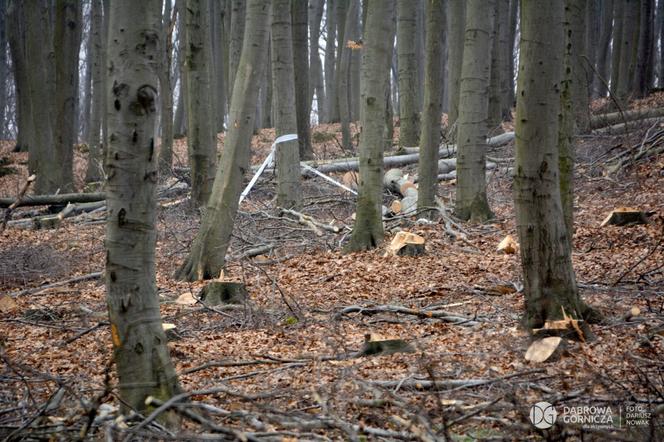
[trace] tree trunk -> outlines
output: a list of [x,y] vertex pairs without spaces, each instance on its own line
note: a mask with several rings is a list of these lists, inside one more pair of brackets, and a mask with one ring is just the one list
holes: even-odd
[[6,18],[7,0],[0,0],[0,139],[5,140],[5,111],[7,103],[8,74],[7,45]]
[[326,40],[324,66],[325,77],[324,79],[326,95],[326,105],[325,114],[321,122],[326,123],[330,123],[334,122],[334,116],[337,103],[336,94],[334,93],[335,77],[335,62],[337,21],[335,11],[337,2],[343,0],[327,0],[325,12],[326,22]]
[[247,4],[245,37],[232,97],[229,120],[229,127],[220,163],[215,179],[212,194],[201,223],[201,227],[192,246],[191,253],[176,274],[177,278],[187,280],[208,279],[217,277],[224,266],[226,252],[230,243],[234,219],[238,208],[238,204],[244,172],[249,166],[251,137],[253,131],[258,93],[258,87],[267,53],[269,30],[270,0],[249,0]]
[[[291,0],[273,0],[271,34],[273,97],[274,103],[276,136],[297,133],[297,127],[295,103],[295,91],[291,18]],[[277,182],[277,206],[288,209],[298,207],[301,200],[299,191],[300,169],[299,147],[297,141],[287,141],[277,145],[276,150]]]
[[440,61],[442,57],[442,44],[445,25],[444,6],[442,0],[431,0],[426,2],[425,10],[426,22],[424,101],[422,118],[420,158],[418,172],[419,182],[417,208],[425,217],[434,218],[436,210],[426,210],[436,207],[435,197],[436,193],[438,169],[438,149],[441,139],[442,85],[442,65]]
[[624,10],[620,55],[620,59],[618,79],[616,95],[623,108],[627,108],[628,102],[633,94],[633,82],[635,74],[638,48],[640,3],[638,0],[624,0]]
[[558,114],[560,103],[559,90],[562,76],[563,48],[563,2],[523,0],[522,5],[521,51],[518,81],[516,131],[516,164],[514,182],[514,196],[523,272],[526,310],[526,323],[529,329],[543,326],[545,320],[562,319],[563,313],[577,319],[582,319],[588,310],[579,296],[572,266],[570,244],[568,239],[562,212],[557,174],[558,166],[557,139]]
[[613,0],[605,0],[600,2],[601,14],[601,24],[600,37],[598,43],[599,46],[597,56],[597,74],[594,74],[593,87],[593,97],[597,98],[605,96],[607,92],[604,82],[608,84],[610,77],[610,53],[611,49],[610,45],[613,27]]
[[465,41],[464,46],[460,90],[457,141],[458,151],[456,201],[455,212],[460,219],[475,222],[483,222],[493,217],[488,202],[486,192],[485,161],[488,109],[488,90],[490,78],[491,42],[495,9],[495,0],[468,0],[467,5]]
[[229,52],[228,94],[230,98],[234,90],[234,83],[241,55],[245,29],[246,0],[231,0],[231,8]]
[[191,194],[193,204],[198,207],[204,206],[209,200],[215,173],[216,161],[216,134],[214,126],[214,114],[212,105],[210,72],[212,61],[212,54],[209,38],[210,33],[208,4],[206,0],[185,0],[186,51],[185,55],[186,59],[187,79],[188,149],[189,160],[191,168],[192,189]]
[[515,52],[516,42],[516,34],[517,24],[519,20],[518,14],[519,10],[519,0],[510,0],[509,25],[508,39],[509,49],[509,53],[507,57],[509,61],[508,84],[509,88],[507,98],[507,105],[509,108],[509,116],[508,120],[512,120],[511,110],[515,105],[515,82],[514,65],[516,56]]
[[491,56],[490,77],[489,94],[488,121],[487,130],[493,133],[501,133],[502,129],[501,125],[502,121],[502,101],[503,93],[501,89],[502,85],[502,76],[503,70],[501,64],[503,60],[501,50],[500,35],[502,28],[506,28],[507,11],[503,9],[504,5],[504,0],[496,0],[495,5],[495,18],[494,27],[491,39]]
[[588,80],[586,71],[592,69],[588,65],[588,60],[584,59],[586,25],[585,21],[586,13],[586,4],[588,0],[565,0],[565,6],[566,36],[570,50],[569,56],[570,58],[567,68],[571,71],[569,76],[570,86],[570,98],[572,102],[573,115],[577,133],[586,134],[590,129],[589,97]]
[[347,42],[358,40],[359,32],[359,0],[349,0],[345,12],[343,32],[343,40],[339,45],[339,60],[336,76],[337,85],[336,88],[336,93],[338,104],[339,119],[341,123],[342,139],[342,145],[345,150],[351,150],[352,146],[350,130],[351,112],[350,95],[351,89],[350,85],[351,65],[351,58],[352,48],[348,46]]
[[84,19],[88,24],[85,41],[86,48],[84,65],[85,67],[82,90],[84,95],[81,100],[80,119],[80,137],[83,142],[87,143],[89,139],[90,125],[90,119],[92,107],[92,87],[93,65],[92,66],[94,48],[92,36],[92,19],[93,11],[92,4],[90,1],[89,13]]
[[347,251],[357,251],[375,248],[383,239],[382,211],[383,151],[385,124],[386,98],[389,92],[389,74],[393,49],[394,23],[394,0],[366,0],[367,18],[361,69],[361,121],[362,131],[359,148],[360,164],[360,178],[355,223],[350,241],[347,246]]
[[15,151],[28,152],[33,142],[34,130],[32,126],[33,122],[29,89],[26,41],[25,35],[26,31],[26,20],[23,1],[17,0],[8,0],[7,7],[7,34],[12,63],[15,86],[17,117],[17,131]]
[[308,57],[309,53],[308,46],[308,0],[294,0],[292,3],[292,28],[293,48],[292,46],[295,86],[295,106],[297,121],[297,127],[299,151],[299,158],[312,159],[313,155],[310,136],[310,123],[311,103],[309,97],[309,68]]
[[174,117],[174,138],[181,138],[186,134],[187,118],[187,70],[185,66],[186,54],[186,38],[185,23],[184,0],[176,0],[176,9],[178,10],[177,21],[177,34],[178,38],[177,45],[177,61],[176,66],[179,73],[179,90],[176,109]]
[[52,160],[58,167],[54,168],[58,175],[55,179],[60,192],[69,192],[74,190],[73,165],[73,147],[77,140],[77,123],[76,112],[79,88],[78,64],[81,36],[81,6],[78,0],[56,0],[54,35],[55,70],[55,102],[56,112],[53,129],[54,146]]
[[173,93],[171,81],[172,42],[172,9],[170,0],[166,0],[161,25],[161,39],[163,43],[161,54],[161,59],[162,63],[159,73],[161,118],[161,146],[159,154],[159,167],[161,175],[170,175],[172,166],[173,148]]
[[309,6],[308,15],[310,39],[310,69],[309,96],[310,109],[313,102],[314,93],[316,97],[317,122],[322,123],[325,119],[326,97],[324,86],[324,81],[322,65],[319,52],[320,26],[323,14],[324,0],[309,0]]
[[460,82],[463,59],[465,26],[466,14],[466,0],[448,0],[447,28],[448,30],[448,81],[448,127],[452,127],[457,121],[459,113]]
[[398,69],[400,129],[399,144],[400,148],[416,146],[419,144],[419,113],[421,109],[418,105],[418,86],[419,82],[417,64],[417,12],[419,1],[414,4],[412,0],[397,0],[397,51]]
[[584,15],[585,15],[584,21],[586,25],[586,29],[584,29],[584,46],[580,53],[586,55],[589,60],[583,60],[582,69],[585,73],[588,86],[588,92],[592,92],[592,87],[593,79],[595,75],[594,71],[597,67],[597,59],[599,51],[599,39],[601,32],[601,4],[602,0],[586,0]]
[[51,35],[50,5],[48,1],[40,0],[25,8],[26,18],[26,48],[29,71],[28,78],[29,96],[32,111],[34,136],[29,157],[29,170],[31,174],[38,174],[34,187],[35,193],[44,194],[54,193],[61,187],[59,164],[52,162],[54,151],[53,128],[55,116],[53,115],[54,95],[54,70],[52,54]]
[[226,90],[226,80],[227,70],[225,60],[226,43],[225,16],[225,6],[226,0],[214,1],[210,2],[211,16],[211,36],[213,56],[212,76],[213,98],[213,102],[215,106],[215,114],[214,125],[215,133],[223,132],[225,130],[224,123],[226,112],[227,95]]
[[497,20],[499,21],[498,38],[498,68],[500,72],[500,81],[499,85],[500,95],[500,115],[501,121],[511,121],[511,114],[513,95],[511,91],[513,87],[513,76],[511,58],[512,60],[512,46],[510,43],[510,38],[514,38],[510,28],[511,23],[510,12],[510,0],[498,0],[498,7],[497,5],[498,15]]
[[654,37],[659,39],[659,67],[658,71],[659,77],[659,87],[664,88],[664,1],[658,1],[658,15],[659,33]]
[[164,401],[179,392],[177,377],[169,356],[166,337],[161,324],[155,274],[156,204],[155,191],[158,174],[157,154],[155,148],[158,79],[156,74],[160,64],[161,29],[160,1],[154,0],[113,0],[109,28],[109,83],[113,85],[108,109],[109,151],[107,158],[108,178],[106,187],[108,217],[106,233],[107,254],[106,263],[106,288],[115,360],[119,381],[119,392],[126,412],[132,409],[142,413],[148,411],[144,400],[150,395]]
[[653,15],[654,9],[653,0],[641,0],[640,9],[640,31],[637,50],[637,57],[633,88],[635,98],[642,98],[648,95],[651,87],[652,69],[654,62],[653,57],[655,45],[653,39],[654,30],[653,27]]
[[614,96],[617,94],[620,74],[620,65],[622,44],[623,24],[624,19],[623,15],[625,7],[626,0],[613,0],[613,25],[612,36],[611,77],[611,83],[610,81],[611,92]]
[[104,98],[104,84],[105,70],[103,66],[103,52],[105,49],[102,36],[103,30],[102,6],[100,0],[92,0],[91,7],[92,17],[90,34],[92,50],[90,55],[92,58],[92,96],[90,120],[87,140],[89,151],[88,161],[85,180],[87,183],[100,181],[103,176],[103,162],[100,141]]

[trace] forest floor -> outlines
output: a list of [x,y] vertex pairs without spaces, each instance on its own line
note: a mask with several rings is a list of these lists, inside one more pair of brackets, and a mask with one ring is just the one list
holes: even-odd
[[[317,178],[305,180],[303,212],[340,228],[339,234],[325,231],[320,235],[274,209],[274,176],[263,178],[240,208],[225,278],[245,282],[251,300],[235,309],[212,308],[201,303],[181,304],[182,294],[198,295],[204,283],[178,282],[171,277],[186,256],[201,219],[181,198],[161,202],[158,215],[157,278],[163,320],[178,327],[169,346],[183,390],[192,394],[177,410],[205,417],[197,423],[187,418],[177,435],[153,422],[130,430],[117,416],[116,378],[109,368],[112,352],[103,281],[99,277],[50,288],[43,285],[104,270],[104,220],[66,221],[55,230],[31,230],[8,227],[0,236],[0,295],[0,329],[0,436],[65,439],[78,437],[91,415],[95,422],[86,437],[185,439],[209,439],[210,435],[248,440],[525,440],[663,440],[664,357],[664,155],[648,157],[609,174],[605,158],[640,144],[645,137],[664,128],[660,123],[633,128],[628,134],[583,136],[578,140],[575,203],[574,265],[582,297],[603,315],[604,321],[590,326],[596,339],[570,343],[550,361],[532,364],[523,357],[532,340],[520,325],[524,303],[519,255],[498,253],[495,246],[508,234],[516,237],[510,175],[504,165],[488,174],[489,199],[496,216],[490,223],[463,226],[468,241],[451,238],[440,223],[428,224],[407,217],[386,222],[386,245],[372,252],[345,254],[340,251],[352,225],[354,196]],[[385,257],[385,247],[399,228],[425,237],[427,254],[417,257]],[[5,142],[0,152],[16,172],[0,178],[0,196],[15,196],[26,179],[26,155],[10,153],[11,143]],[[414,352],[347,358],[362,347],[366,335],[409,341]],[[337,125],[323,125],[313,128],[316,156],[321,159],[353,154],[340,150]],[[599,227],[608,213],[622,205],[655,212],[649,224]],[[529,420],[530,407],[541,400],[555,405],[559,420],[551,430],[537,430]],[[264,158],[275,136],[271,129],[254,136],[254,165]],[[455,183],[440,182],[439,197],[452,208]],[[176,165],[186,166],[186,140],[176,142]],[[269,253],[242,259],[247,250],[267,244],[275,245]],[[490,149],[492,157],[514,157],[512,144]],[[381,306],[408,307],[416,315],[371,310]],[[76,171],[81,188],[86,154],[76,153]],[[663,106],[664,93],[634,105]],[[435,317],[440,310],[467,320],[456,323]],[[31,208],[15,211],[14,218],[35,213]],[[591,414],[601,419],[583,424],[579,420]],[[639,315],[627,318],[632,307],[639,307]],[[352,305],[362,312],[341,312]]]

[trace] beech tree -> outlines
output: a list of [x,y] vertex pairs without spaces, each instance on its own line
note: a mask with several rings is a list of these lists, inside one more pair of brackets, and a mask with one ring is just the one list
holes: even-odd
[[424,210],[435,207],[438,167],[438,152],[441,136],[442,86],[442,65],[441,61],[443,49],[444,9],[443,0],[428,0],[425,7],[426,25],[424,99],[422,118],[420,144],[420,156],[418,173],[419,181],[417,206],[419,211],[424,211],[424,216],[431,216],[436,212]]
[[214,125],[214,108],[212,104],[211,70],[212,58],[208,4],[207,0],[186,0],[184,14],[187,45],[185,56],[187,97],[188,135],[187,139],[192,185],[192,202],[199,207],[207,204],[211,191],[215,173],[216,161],[216,131]]
[[366,0],[367,16],[361,68],[361,94],[360,123],[362,128],[359,149],[360,178],[355,222],[351,238],[347,247],[347,251],[357,251],[375,248],[383,240],[382,208],[383,148],[384,148],[386,100],[389,90],[389,79],[394,31],[394,0]]
[[448,0],[447,28],[448,30],[447,38],[448,44],[448,83],[447,87],[448,93],[448,127],[452,127],[457,121],[459,112],[460,79],[463,60],[464,43],[466,12],[466,0]]
[[491,62],[491,39],[495,10],[495,0],[469,0],[467,3],[465,36],[460,86],[459,113],[457,128],[457,179],[455,213],[460,219],[475,222],[482,222],[493,217],[486,195],[486,179],[485,174],[487,125],[488,119],[488,96]]
[[92,12],[90,34],[92,52],[87,55],[92,58],[91,64],[92,72],[92,91],[91,110],[87,142],[89,151],[88,163],[85,178],[86,182],[96,182],[102,179],[103,173],[102,147],[100,139],[103,115],[104,111],[103,107],[104,103],[103,95],[105,94],[104,85],[105,70],[103,66],[104,55],[106,52],[106,42],[103,37],[103,12],[101,0],[92,0],[91,7]]
[[419,141],[419,113],[421,109],[417,107],[418,99],[418,71],[417,66],[418,62],[417,51],[417,14],[419,1],[407,0],[397,0],[397,48],[399,95],[399,112],[400,130],[399,147],[417,146]]
[[108,109],[109,149],[107,160],[106,196],[108,216],[106,232],[106,290],[115,360],[119,381],[118,385],[124,408],[145,412],[146,408],[145,400],[149,395],[164,400],[179,392],[177,377],[169,355],[166,338],[161,322],[155,274],[156,216],[156,186],[158,175],[158,162],[155,139],[156,133],[158,76],[161,60],[161,3],[157,0],[114,0],[110,12],[109,35],[109,81],[112,86]]
[[[271,33],[273,96],[276,133],[277,137],[292,133],[297,133],[297,123],[295,105],[295,92],[291,14],[291,0],[273,0]],[[301,174],[298,140],[282,142],[276,146],[277,188],[277,205],[284,208],[290,208],[298,206],[300,202],[300,196],[299,183]]]
[[[313,159],[313,154],[310,136],[310,125],[311,103],[309,96],[310,69],[309,64],[308,25],[308,0],[294,0],[291,5],[292,9],[293,60],[295,88],[295,94],[299,156],[303,159]],[[316,44],[316,49],[318,44],[317,40],[313,40]]]
[[563,58],[563,3],[544,0],[523,0],[521,4],[522,12],[516,123],[516,162],[514,180],[514,198],[523,272],[526,309],[526,324],[530,329],[542,326],[546,320],[562,319],[563,313],[576,319],[587,318],[592,311],[580,298],[572,265],[570,243],[563,215],[558,178],[559,174],[558,151],[557,145]]
[[188,280],[206,279],[217,277],[224,265],[226,252],[230,242],[234,220],[237,211],[243,176],[249,166],[251,137],[253,132],[258,94],[258,85],[264,69],[268,45],[270,9],[270,0],[248,0],[246,8],[246,30],[240,59],[234,83],[229,119],[229,128],[225,139],[225,143],[209,200],[202,220],[200,229],[195,239],[188,257],[176,274],[176,278]]

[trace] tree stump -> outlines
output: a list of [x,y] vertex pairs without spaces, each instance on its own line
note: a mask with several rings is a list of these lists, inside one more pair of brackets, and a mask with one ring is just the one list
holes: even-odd
[[240,282],[220,281],[211,282],[201,290],[200,299],[210,306],[213,306],[221,304],[240,304],[246,302],[248,299],[248,293],[244,284]]
[[397,233],[388,247],[387,255],[391,254],[398,256],[419,256],[425,254],[425,239],[419,235],[403,231]]

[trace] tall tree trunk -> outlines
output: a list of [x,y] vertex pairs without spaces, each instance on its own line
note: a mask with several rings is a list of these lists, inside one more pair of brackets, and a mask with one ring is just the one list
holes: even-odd
[[502,75],[503,71],[501,64],[503,58],[500,49],[500,35],[502,28],[506,27],[506,11],[501,9],[503,8],[502,0],[496,0],[495,5],[495,19],[491,42],[491,56],[490,75],[489,94],[488,123],[487,128],[490,133],[498,133],[502,132],[502,100],[503,94],[501,89],[502,85]]
[[102,147],[100,143],[100,139],[102,127],[102,122],[104,110],[103,106],[105,101],[104,79],[106,75],[106,71],[103,64],[105,49],[103,37],[103,12],[102,5],[100,0],[92,0],[91,7],[92,14],[91,29],[92,53],[91,51],[92,63],[92,98],[89,128],[87,141],[89,149],[89,154],[85,180],[87,182],[97,182],[101,180],[103,176],[103,170]]
[[187,131],[187,83],[187,70],[185,66],[186,56],[186,40],[184,4],[184,0],[176,0],[176,9],[178,10],[177,19],[177,50],[176,54],[177,58],[176,67],[179,77],[178,95],[177,104],[174,117],[174,138],[183,137]]
[[337,2],[343,0],[327,0],[325,4],[326,32],[326,37],[324,65],[324,72],[325,76],[324,80],[326,96],[326,106],[325,115],[321,122],[326,123],[331,123],[335,121],[334,116],[336,112],[337,104],[337,99],[335,91],[335,79],[336,41],[337,23],[335,10]]
[[654,9],[653,0],[641,0],[640,5],[640,30],[637,51],[636,68],[635,68],[633,89],[635,98],[642,98],[648,95],[651,87],[652,69],[654,62],[653,58],[654,50],[653,33],[654,35],[653,22],[653,15]]
[[7,104],[7,91],[8,73],[7,46],[6,18],[7,0],[0,0],[0,140],[5,140],[5,112]]
[[29,73],[27,57],[26,38],[26,20],[23,1],[17,0],[8,0],[7,7],[7,33],[12,63],[15,86],[17,117],[17,133],[15,151],[28,152],[33,144],[34,130],[32,126],[33,122],[28,77]]
[[347,251],[357,251],[375,248],[383,240],[382,209],[383,147],[384,146],[386,99],[389,92],[389,74],[393,49],[394,31],[394,0],[367,0],[367,17],[361,71],[361,88],[362,92],[361,111],[361,121],[362,131],[359,148],[360,178],[355,223],[350,241],[347,246]]
[[613,26],[612,37],[611,76],[611,83],[610,81],[611,92],[614,96],[617,95],[619,82],[621,57],[624,14],[625,4],[626,0],[613,0]]
[[414,4],[412,0],[397,0],[397,50],[398,70],[400,131],[399,144],[400,148],[419,145],[419,113],[421,109],[418,105],[418,85],[419,81],[417,66],[418,62],[417,53],[417,16],[419,1]]
[[345,150],[351,150],[352,146],[350,130],[351,113],[350,94],[351,58],[352,48],[348,46],[348,42],[358,40],[359,32],[359,0],[350,0],[344,9],[346,13],[344,18],[343,35],[343,40],[339,45],[339,61],[336,73],[336,94],[338,102],[338,106],[339,118],[341,123],[342,139],[342,145]]
[[594,75],[594,71],[597,67],[597,60],[599,52],[599,39],[601,32],[601,6],[602,0],[586,0],[585,11],[584,10],[585,17],[584,21],[586,25],[584,32],[585,39],[584,44],[584,48],[580,53],[586,55],[589,60],[583,60],[582,68],[586,73],[589,92],[592,91],[592,84]]
[[55,70],[55,102],[56,112],[53,129],[54,149],[52,159],[54,164],[59,165],[54,169],[58,174],[55,180],[60,191],[66,193],[74,190],[73,166],[73,147],[77,140],[77,123],[76,112],[79,88],[79,73],[78,66],[81,37],[81,6],[79,0],[56,0],[54,34]]
[[570,62],[567,65],[567,69],[571,70],[569,79],[570,83],[570,95],[576,129],[579,133],[586,134],[590,129],[589,97],[588,78],[586,71],[592,69],[588,66],[588,62],[584,57],[586,38],[586,4],[588,0],[565,0],[565,5],[566,37],[568,40]]
[[659,87],[664,87],[664,1],[658,1],[658,12],[659,33],[654,37],[659,38],[659,67],[658,71],[659,75]]
[[295,86],[295,97],[299,154],[300,158],[307,159],[313,159],[313,154],[310,136],[310,123],[311,103],[309,97],[309,66],[308,57],[309,53],[308,44],[308,0],[294,0],[292,3],[292,15],[293,59]]
[[214,126],[214,114],[212,105],[210,72],[212,61],[212,52],[209,39],[210,30],[209,25],[209,10],[207,0],[186,0],[185,2],[186,56],[187,81],[188,147],[188,152],[191,171],[192,188],[191,195],[193,204],[198,207],[204,206],[209,199],[214,179],[216,163],[216,134]]
[[[350,75],[349,80],[350,86],[349,90],[350,112],[350,121],[358,121],[360,112],[360,88],[361,76],[360,72],[361,68],[361,51],[357,48],[352,48],[350,56]],[[354,24],[356,28],[354,32],[356,43],[361,44],[362,38],[362,23],[357,19]]]
[[341,117],[340,113],[342,104],[341,84],[347,82],[348,77],[341,72],[341,67],[343,55],[347,40],[345,32],[345,27],[348,7],[351,0],[335,0],[335,8],[334,12],[337,29],[336,32],[336,42],[335,73],[335,80],[333,92],[334,101],[334,107],[331,114],[332,122],[341,122]]
[[89,12],[84,20],[88,25],[85,41],[85,68],[82,89],[84,95],[81,99],[80,120],[80,135],[83,142],[87,143],[89,139],[90,125],[90,119],[92,107],[92,95],[93,57],[94,46],[92,36],[92,17],[93,13],[92,2],[90,2]]
[[213,56],[212,76],[213,100],[215,108],[215,116],[214,123],[215,133],[225,131],[224,122],[227,106],[226,76],[228,70],[225,62],[226,40],[225,38],[227,34],[225,27],[225,0],[216,0],[210,2],[211,16],[211,36]]
[[626,108],[629,100],[632,96],[634,91],[633,86],[634,77],[636,69],[637,53],[638,52],[640,0],[625,0],[624,11],[620,54],[619,79],[616,94],[624,109]]
[[457,162],[457,180],[455,212],[460,219],[475,222],[482,222],[493,217],[486,194],[485,164],[488,109],[488,90],[490,78],[491,48],[491,39],[495,10],[495,0],[469,0],[467,4],[465,37],[460,87],[459,110],[457,140],[458,151]]
[[559,91],[562,75],[563,41],[563,2],[523,0],[522,5],[521,51],[518,82],[516,132],[516,173],[514,179],[514,196],[524,281],[526,312],[526,322],[529,329],[543,326],[545,320],[562,318],[563,313],[579,320],[589,311],[579,296],[572,265],[570,245],[563,217],[557,176],[558,164],[557,139],[558,115],[560,103]]
[[440,61],[443,55],[442,50],[443,34],[445,27],[445,21],[443,0],[431,0],[426,2],[425,12],[426,18],[426,38],[424,96],[424,104],[422,116],[420,156],[418,174],[419,178],[418,199],[417,203],[418,211],[422,211],[424,216],[431,218],[435,216],[437,210],[430,210],[436,207],[435,198],[436,194],[438,166],[438,151],[441,137],[442,87],[442,65]]
[[232,96],[228,130],[220,163],[215,179],[212,194],[203,217],[200,228],[188,257],[176,274],[179,279],[191,280],[216,278],[224,266],[226,252],[229,246],[239,199],[244,172],[249,166],[251,137],[253,131],[258,93],[258,87],[267,53],[269,30],[270,0],[248,0],[246,12],[246,31]]
[[500,109],[501,121],[511,121],[511,114],[513,95],[513,76],[511,58],[512,60],[512,46],[510,43],[510,38],[514,39],[510,27],[511,23],[510,10],[510,0],[498,0],[498,15],[497,20],[499,21],[498,38],[498,65],[500,80],[499,88],[500,92]]
[[466,11],[466,0],[448,0],[447,28],[448,30],[448,67],[449,65],[448,80],[448,127],[452,127],[457,121],[459,113],[460,82],[463,59]]
[[159,166],[160,174],[167,175],[171,173],[173,152],[173,93],[171,81],[172,39],[172,8],[171,0],[166,0],[160,29],[163,45],[161,53],[161,60],[162,64],[159,72],[161,119],[161,148],[159,154]]
[[241,55],[245,28],[246,0],[231,0],[230,34],[229,49],[229,62],[228,85],[228,97],[230,98],[234,90],[234,83]]
[[101,52],[102,74],[102,85],[103,91],[101,95],[103,112],[102,110],[101,126],[102,142],[101,146],[102,158],[105,158],[107,153],[107,146],[109,141],[108,136],[108,116],[106,110],[109,104],[107,103],[108,97],[108,92],[112,86],[108,81],[108,74],[109,66],[107,54],[109,30],[110,4],[111,0],[102,0],[103,16],[103,28],[102,40],[103,48]]
[[605,96],[607,92],[604,82],[608,84],[610,77],[610,54],[611,48],[610,44],[612,35],[613,25],[613,0],[605,0],[600,2],[601,14],[601,22],[600,37],[598,42],[597,65],[597,74],[594,75],[593,86],[593,97],[597,98]]
[[516,34],[517,24],[519,20],[518,14],[519,10],[519,0],[510,0],[509,21],[508,25],[509,29],[508,37],[509,45],[509,53],[508,57],[509,63],[509,71],[508,75],[509,81],[509,87],[507,99],[507,106],[508,104],[510,114],[508,120],[512,119],[511,114],[511,110],[515,105],[515,75],[516,41]]
[[108,177],[106,188],[108,218],[106,232],[106,287],[115,363],[117,368],[120,395],[126,411],[132,409],[142,413],[147,411],[145,400],[149,395],[164,401],[179,392],[177,376],[170,358],[165,334],[161,322],[155,275],[156,215],[156,186],[158,175],[157,153],[155,149],[158,80],[157,75],[160,65],[161,29],[160,1],[154,0],[113,0],[109,28],[109,83],[113,85],[108,109],[109,151],[107,158]]
[[[52,28],[50,18],[50,3],[44,0],[39,0],[25,8],[26,18],[26,50],[29,69],[28,79],[29,95],[31,103],[34,136],[29,155],[29,173],[38,174],[34,189],[36,193],[54,193],[61,187],[59,165],[52,161],[54,148],[53,131],[54,117],[53,113],[54,97],[54,70],[52,54],[51,37]],[[49,36],[45,40],[44,35]]]
[[309,99],[310,109],[313,102],[314,93],[316,97],[317,122],[321,123],[325,120],[326,96],[325,92],[322,65],[319,52],[320,28],[324,6],[324,0],[310,0],[309,3],[308,17],[310,38],[310,63]]
[[[272,9],[271,41],[272,53],[272,76],[274,97],[275,125],[277,137],[288,134],[297,133],[297,127],[295,101],[295,89],[293,59],[293,48],[291,18],[291,0],[273,0]],[[285,208],[297,207],[300,203],[299,180],[301,175],[300,170],[299,147],[297,141],[287,141],[277,145],[276,150],[277,184],[277,206]]]

